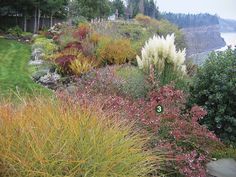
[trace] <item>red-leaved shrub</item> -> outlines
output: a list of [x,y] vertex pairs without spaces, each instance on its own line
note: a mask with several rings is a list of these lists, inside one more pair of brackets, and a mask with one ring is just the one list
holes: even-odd
[[66,56],[61,56],[56,59],[55,62],[60,68],[63,72],[70,73],[70,69],[69,65],[70,65],[72,61],[76,59],[76,56],[72,55],[64,55]]
[[85,39],[88,34],[89,34],[90,28],[88,24],[80,24],[78,29],[77,30],[73,32],[73,37],[79,40],[81,40]]
[[[165,86],[157,90],[152,91],[146,99],[135,99],[123,96],[119,94],[119,90],[113,88],[114,84],[122,84],[122,81],[119,80],[111,75],[102,79],[101,79],[99,75],[92,75],[91,77],[96,79],[82,78],[83,82],[79,81],[77,96],[73,98],[82,104],[95,105],[101,105],[101,109],[109,114],[119,114],[119,117],[127,121],[135,121],[140,129],[140,125],[152,134],[155,135],[150,141],[150,148],[161,150],[165,150],[168,154],[173,160],[166,163],[168,170],[172,169],[181,174],[188,177],[206,177],[205,164],[211,159],[211,154],[214,150],[223,148],[224,146],[217,138],[216,136],[205,127],[199,124],[198,120],[204,117],[207,113],[204,109],[196,105],[189,110],[186,110],[185,104],[186,100],[186,96],[183,91],[174,89],[172,86]],[[163,106],[164,110],[163,113],[157,113],[155,108],[159,105]]]
[[83,48],[80,42],[71,42],[67,44],[64,49],[73,49],[82,50]]
[[[202,177],[206,176],[205,164],[209,159],[212,151],[216,148],[222,148],[223,144],[218,140],[216,136],[205,127],[199,124],[198,121],[204,117],[207,113],[204,109],[198,106],[193,106],[190,111],[185,111],[185,105],[186,95],[180,90],[176,90],[171,86],[164,86],[158,91],[154,91],[150,93],[149,102],[146,103],[145,108],[145,113],[141,120],[144,124],[151,128],[152,128],[153,132],[157,132],[158,139],[155,139],[153,143],[157,148],[163,147],[168,148],[169,151],[173,156],[176,161],[173,162],[174,166],[178,169],[180,173],[186,176],[191,177]],[[159,105],[163,106],[164,112],[160,114],[156,113],[156,107]]]

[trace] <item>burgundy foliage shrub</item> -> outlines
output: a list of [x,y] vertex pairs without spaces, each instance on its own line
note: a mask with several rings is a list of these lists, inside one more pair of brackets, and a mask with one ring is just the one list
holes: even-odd
[[[189,111],[185,111],[186,96],[183,91],[174,89],[172,86],[166,86],[162,87],[157,91],[152,91],[147,99],[140,99],[136,100],[120,95],[116,89],[112,90],[112,85],[115,83],[123,83],[111,75],[109,77],[105,77],[102,81],[99,75],[97,75],[95,80],[87,79],[82,79],[85,81],[79,83],[77,95],[78,100],[81,104],[96,105],[101,105],[102,110],[111,114],[119,114],[119,117],[124,118],[125,120],[137,122],[142,127],[147,127],[147,130],[156,136],[150,142],[150,147],[167,151],[172,160],[171,163],[167,163],[168,169],[172,169],[188,177],[206,177],[205,164],[211,159],[211,152],[217,148],[223,148],[224,145],[219,141],[213,133],[207,130],[207,128],[199,124],[198,120],[204,117],[207,113],[204,109],[198,106],[193,106]],[[164,109],[164,113],[158,114],[156,110],[157,105],[162,105]]]
[[68,43],[64,49],[76,49],[80,51],[82,51],[83,48],[80,42],[72,42]]
[[79,40],[82,40],[86,38],[90,31],[90,29],[89,25],[85,24],[80,24],[78,29],[77,30],[73,32],[73,37]]
[[[180,173],[188,177],[206,177],[205,165],[209,160],[211,156],[211,152],[217,148],[222,148],[223,144],[219,141],[217,137],[205,127],[199,124],[198,121],[204,117],[207,113],[204,109],[198,106],[193,106],[190,111],[184,111],[185,107],[186,97],[182,90],[176,90],[171,86],[164,86],[157,92],[155,91],[150,93],[150,100],[146,103],[145,110],[145,114],[141,121],[147,126],[152,128],[153,132],[157,132],[158,139],[153,144],[158,148],[164,147],[168,149],[171,153],[176,161],[173,161],[173,166],[177,167]],[[156,113],[156,107],[159,105],[163,106],[164,112],[160,114]]]
[[69,66],[72,61],[76,59],[76,56],[72,55],[63,55],[61,56],[56,59],[55,58],[55,63],[64,71],[62,72],[70,73],[70,68]]

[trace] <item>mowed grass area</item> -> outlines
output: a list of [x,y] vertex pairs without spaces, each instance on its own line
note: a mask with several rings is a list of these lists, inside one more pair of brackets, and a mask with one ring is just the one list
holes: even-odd
[[17,94],[21,96],[26,96],[42,94],[50,94],[50,91],[32,81],[30,77],[30,70],[28,64],[30,57],[30,46],[25,44],[20,43],[16,41],[3,39],[4,38],[0,38],[0,98],[5,97],[13,96]]

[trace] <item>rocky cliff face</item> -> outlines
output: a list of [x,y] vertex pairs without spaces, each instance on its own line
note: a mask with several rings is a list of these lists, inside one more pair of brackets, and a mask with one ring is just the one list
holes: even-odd
[[211,26],[206,26],[190,28],[183,28],[182,30],[185,36],[185,39],[188,47],[187,48],[187,56],[190,56],[194,54],[210,51],[224,47],[226,44],[223,38],[221,37],[220,32],[220,26],[218,25],[215,25]]

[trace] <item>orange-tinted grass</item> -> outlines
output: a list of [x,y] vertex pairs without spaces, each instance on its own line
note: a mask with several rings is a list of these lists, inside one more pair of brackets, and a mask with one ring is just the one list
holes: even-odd
[[151,152],[143,150],[146,140],[133,129],[132,125],[124,125],[124,124],[109,118],[98,111],[83,108],[79,106],[71,101],[67,102],[63,101],[48,99],[36,99],[24,101],[20,106],[15,106],[10,103],[0,105],[0,176],[97,176],[145,176],[153,170],[154,161],[163,160],[153,156]]

